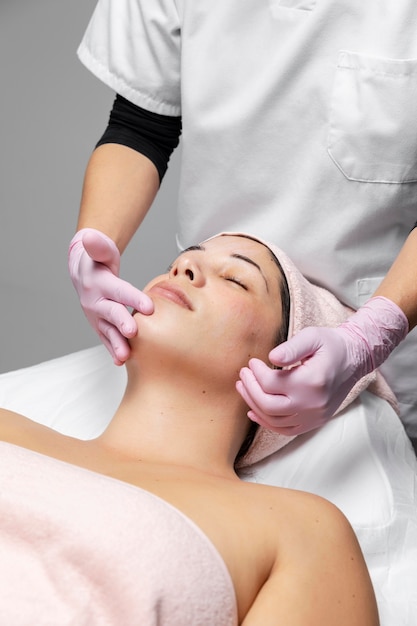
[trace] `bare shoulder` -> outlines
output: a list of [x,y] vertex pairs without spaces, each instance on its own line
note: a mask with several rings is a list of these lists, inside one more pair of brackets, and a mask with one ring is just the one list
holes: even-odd
[[286,521],[290,521],[292,526],[295,523],[300,526],[300,530],[304,527],[311,530],[313,521],[319,530],[323,524],[339,525],[347,530],[351,530],[350,524],[339,508],[321,496],[304,491],[281,487],[265,485],[257,483],[244,482],[244,487],[248,492],[248,496],[257,498],[259,504],[269,510],[276,521],[282,523]]
[[294,489],[250,483],[244,483],[249,495],[252,490],[252,497],[256,497],[258,503],[264,510],[268,511],[273,523],[279,523],[284,529],[287,523],[293,530],[310,537],[323,535],[327,537],[343,535],[345,539],[350,537],[354,544],[358,543],[350,523],[339,508],[326,499],[318,495]]
[[362,552],[351,524],[339,508],[324,498],[314,494],[298,490],[250,483],[246,483],[244,488],[248,491],[246,502],[250,501],[263,521],[265,533],[271,532],[275,539],[278,557],[281,564],[287,559],[292,562],[295,554],[299,553],[305,563],[319,559],[322,564],[326,559],[327,565],[340,563],[347,555],[360,564],[364,563]]
[[298,554],[303,557],[304,564],[308,564],[310,559],[312,564],[317,568],[317,560],[329,567],[333,564],[337,566],[347,558],[354,563],[364,564],[362,552],[354,531],[349,521],[339,508],[329,501],[320,496],[314,494],[292,489],[267,486],[262,486],[260,496],[265,503],[265,509],[269,511],[272,527],[280,527],[281,535],[278,541],[279,558],[281,563],[286,559],[293,561],[294,554]]
[[322,625],[331,626],[379,626],[374,590],[361,549],[351,525],[343,513],[333,504],[317,495],[295,490],[257,485],[262,508],[269,517],[266,532],[275,533],[276,560],[268,579],[263,586],[243,622],[243,626],[272,626],[282,621],[287,626],[303,624],[310,626]]
[[31,420],[23,415],[8,409],[0,408],[0,440],[9,441],[13,443],[26,433],[37,429],[40,425]]
[[50,428],[34,421],[29,418],[8,409],[0,408],[0,440],[40,452],[48,453],[49,448],[57,444],[60,439],[65,439],[64,436]]

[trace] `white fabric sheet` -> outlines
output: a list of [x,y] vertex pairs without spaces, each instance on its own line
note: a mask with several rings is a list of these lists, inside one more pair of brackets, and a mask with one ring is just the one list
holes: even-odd
[[[356,532],[366,559],[376,591],[382,626],[417,626],[417,463],[414,453],[397,416],[387,403],[365,391],[359,399],[339,416],[320,430],[299,437],[274,455],[256,465],[245,479],[309,491],[321,495],[336,504],[347,516]],[[29,367],[0,375],[0,406],[16,411],[66,434],[87,440],[99,434],[111,418],[122,396],[126,379],[125,369],[114,366],[104,347],[98,346]]]

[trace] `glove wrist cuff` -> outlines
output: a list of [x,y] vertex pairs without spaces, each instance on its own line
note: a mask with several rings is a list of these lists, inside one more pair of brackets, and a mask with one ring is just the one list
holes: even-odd
[[119,253],[118,249],[114,241],[103,232],[93,228],[86,227],[81,229],[77,231],[71,240],[69,246],[69,253],[72,249],[77,243],[82,242],[83,236],[89,233],[99,234],[101,238],[107,241],[118,255]]
[[364,370],[363,375],[369,373],[380,366],[388,357],[393,350],[407,335],[409,328],[408,320],[401,308],[389,299],[382,296],[375,296],[365,303],[360,309],[340,326],[361,338],[365,345],[367,354],[363,361]]

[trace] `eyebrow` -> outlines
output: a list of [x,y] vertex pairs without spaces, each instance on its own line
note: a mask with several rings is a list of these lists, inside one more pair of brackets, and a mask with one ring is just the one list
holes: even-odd
[[246,262],[257,268],[261,275],[265,283],[266,288],[268,293],[269,293],[269,288],[268,283],[264,274],[261,268],[255,261],[248,257],[240,254],[239,253],[235,253],[230,256],[233,258],[235,258]]
[[[259,264],[249,257],[238,253],[234,253],[229,256],[236,259],[241,260],[255,267],[260,273],[265,283],[266,289],[269,294],[269,288],[267,280]],[[202,245],[193,245],[183,250],[180,255],[190,251],[204,251],[207,249]]]

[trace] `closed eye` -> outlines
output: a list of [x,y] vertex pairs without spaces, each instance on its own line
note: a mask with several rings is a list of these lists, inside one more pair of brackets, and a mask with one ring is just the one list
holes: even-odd
[[248,291],[248,289],[246,285],[239,279],[234,276],[224,276],[225,280],[232,282],[236,284],[245,290]]

